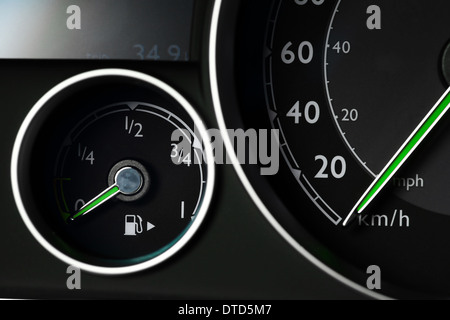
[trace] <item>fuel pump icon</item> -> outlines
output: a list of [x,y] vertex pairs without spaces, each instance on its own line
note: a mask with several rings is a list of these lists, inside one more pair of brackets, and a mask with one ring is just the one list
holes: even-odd
[[143,229],[142,228],[142,218],[138,215],[126,215],[125,218],[125,231],[124,235],[129,236],[135,236],[138,234],[142,233]]

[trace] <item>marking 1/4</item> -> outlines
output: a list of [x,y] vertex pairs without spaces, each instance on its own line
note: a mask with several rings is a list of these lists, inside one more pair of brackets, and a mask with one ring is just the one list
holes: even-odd
[[94,155],[94,151],[90,151],[90,153],[85,145],[84,149],[81,145],[82,144],[78,144],[78,157],[79,157],[81,161],[86,161],[90,162],[90,165],[93,165],[95,160]]

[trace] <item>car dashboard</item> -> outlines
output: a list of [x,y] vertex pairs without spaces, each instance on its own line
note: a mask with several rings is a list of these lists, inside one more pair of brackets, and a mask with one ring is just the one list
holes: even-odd
[[[441,1],[427,7],[419,1],[285,0],[198,0],[98,1],[0,0],[1,163],[0,296],[5,298],[64,299],[265,300],[447,298],[450,281],[445,268],[449,263],[443,252],[450,244],[446,234],[448,200],[445,195],[445,135],[447,96],[447,37],[443,31],[445,23],[429,23],[448,3]],[[354,212],[360,198],[408,137],[419,134],[424,121],[434,130],[413,147],[415,153],[385,183],[365,214]],[[418,38],[425,45],[413,49]],[[404,21],[414,32],[410,32],[398,21]],[[427,33],[417,26],[427,24]]]

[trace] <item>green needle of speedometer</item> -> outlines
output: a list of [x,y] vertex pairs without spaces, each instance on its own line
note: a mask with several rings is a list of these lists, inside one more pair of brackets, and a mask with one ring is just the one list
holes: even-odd
[[350,220],[354,213],[361,213],[369,204],[375,198],[388,182],[402,166],[405,162],[444,115],[450,107],[450,88],[449,88],[424,118],[405,142],[399,149],[365,192],[352,209],[342,224],[346,226]]

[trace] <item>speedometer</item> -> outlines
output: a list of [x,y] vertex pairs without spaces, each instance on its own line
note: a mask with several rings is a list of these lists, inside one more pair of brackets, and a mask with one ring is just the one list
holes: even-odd
[[[446,297],[450,292],[449,258],[445,253],[450,247],[450,239],[447,230],[450,225],[450,202],[445,184],[450,174],[447,165],[450,161],[448,99],[448,24],[445,13],[450,4],[445,1],[376,1],[279,0],[266,2],[270,10],[261,9],[251,17],[251,5],[244,7],[251,22],[240,38],[236,59],[239,88],[235,94],[238,105],[239,121],[218,110],[227,127],[264,128],[279,132],[280,169],[275,176],[261,177],[246,165],[236,166],[256,202],[277,230],[296,248],[327,272],[363,292],[376,297],[427,298]],[[226,97],[232,90],[224,85],[231,75],[225,68],[225,60],[218,45],[217,50],[218,95],[222,107],[233,101]],[[370,204],[359,211],[360,198],[366,194],[371,195]],[[218,36],[226,22],[218,26]],[[353,218],[348,225],[346,218]]]

